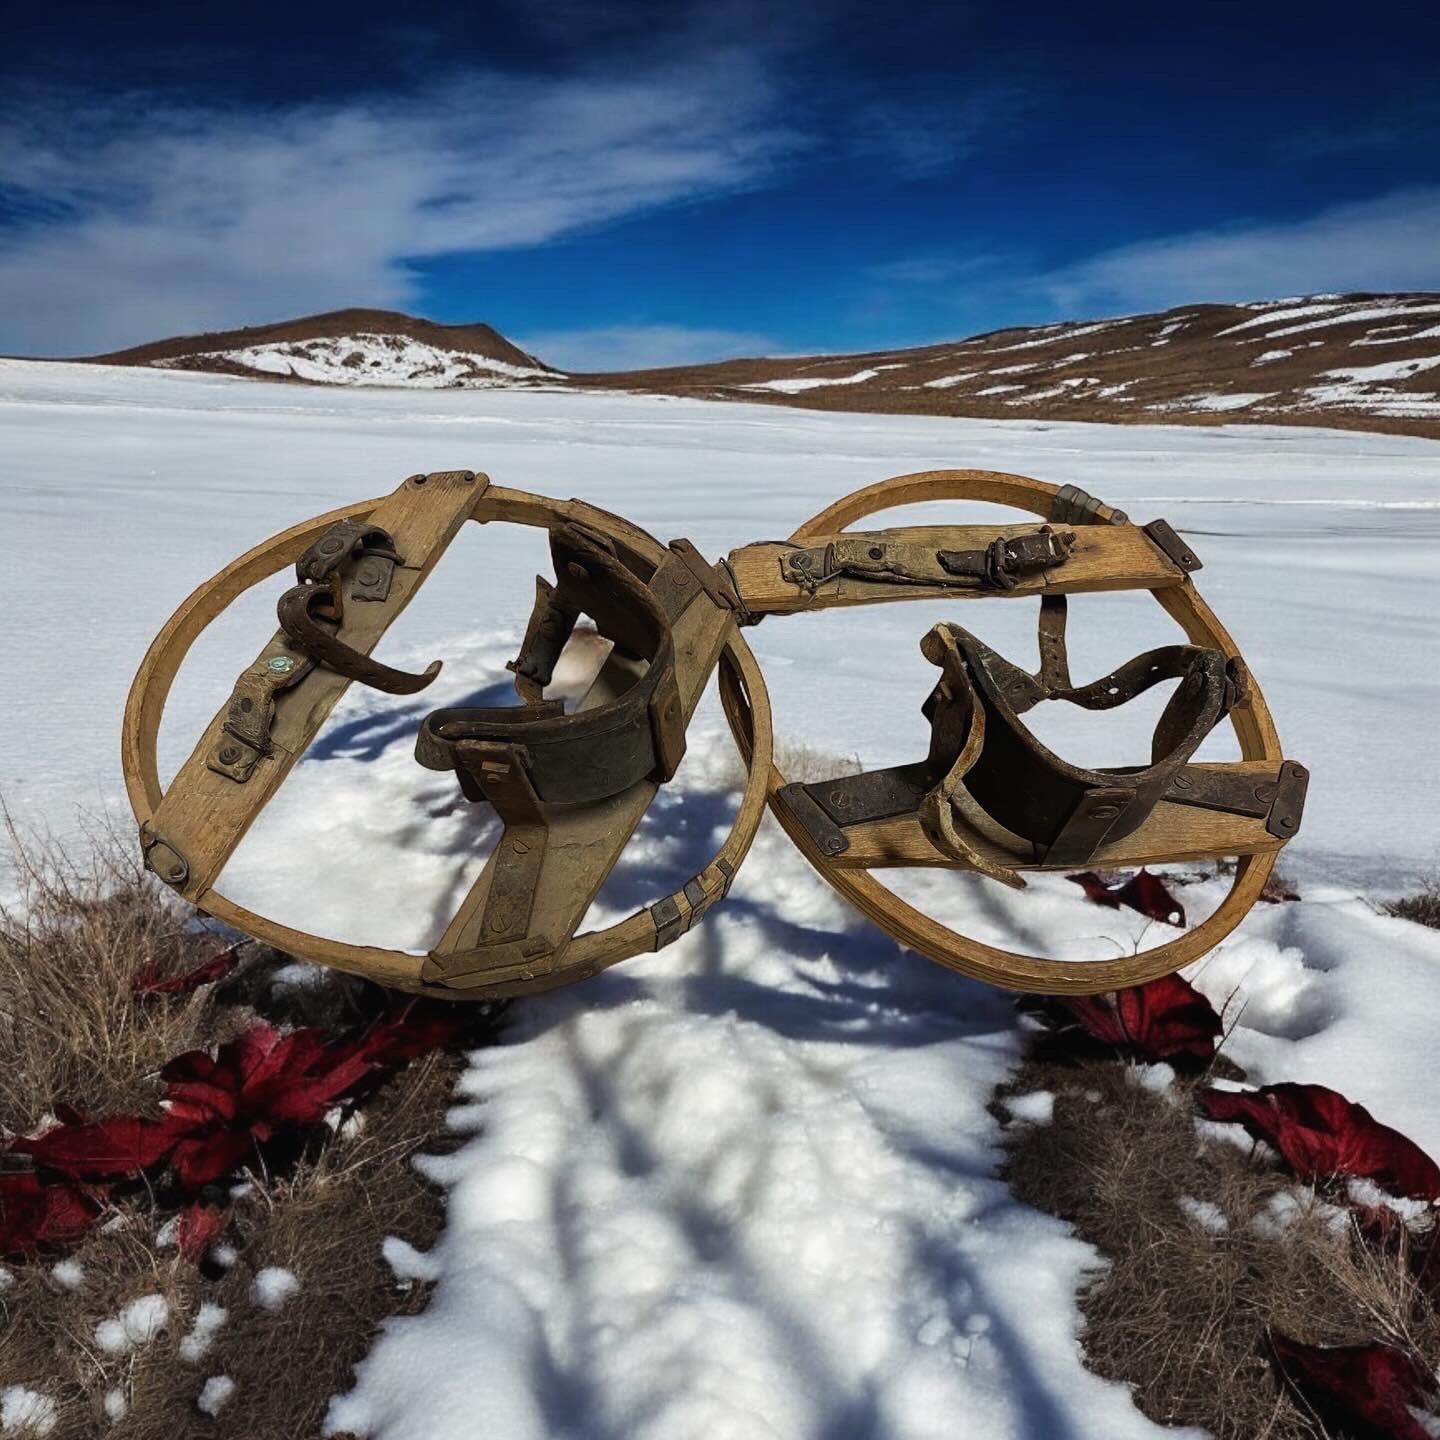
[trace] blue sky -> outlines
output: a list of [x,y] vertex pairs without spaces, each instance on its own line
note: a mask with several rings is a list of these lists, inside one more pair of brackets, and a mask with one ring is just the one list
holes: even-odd
[[603,368],[737,355],[919,344],[1012,324],[1337,289],[1440,288],[1440,6],[1408,4],[922,4],[710,0],[706,3],[474,3],[462,6],[256,4],[26,7],[10,16],[0,57],[0,353],[87,353],[175,333],[268,321],[348,305],[393,306],[445,321],[486,320],[561,366]]

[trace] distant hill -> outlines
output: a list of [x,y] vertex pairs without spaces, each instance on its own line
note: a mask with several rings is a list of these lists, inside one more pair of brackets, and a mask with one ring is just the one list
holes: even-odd
[[264,326],[171,338],[92,358],[98,363],[153,366],[326,383],[430,388],[518,383],[553,377],[554,371],[485,324],[445,325],[387,310],[345,309]]
[[1213,423],[1238,420],[1386,430],[1440,437],[1440,293],[1320,295],[1254,303],[1190,305],[1152,314],[1008,329],[926,347],[839,355],[745,359],[621,373],[565,375],[484,325],[442,325],[389,311],[345,310],[264,327],[166,340],[93,359],[101,363],[151,365],[328,384],[474,388],[538,388],[621,390],[865,412],[1084,421]]

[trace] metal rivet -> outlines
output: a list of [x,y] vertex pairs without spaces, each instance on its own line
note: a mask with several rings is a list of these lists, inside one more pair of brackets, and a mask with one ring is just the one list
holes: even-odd
[[1282,816],[1278,822],[1281,828],[1286,830],[1293,829],[1296,822],[1292,817],[1286,816]]
[[1182,775],[1177,775],[1173,782],[1174,787],[1178,789],[1188,789],[1193,788],[1193,780],[1186,776]]
[[869,547],[868,554],[871,559],[878,560],[882,559],[884,555],[884,549],[877,545]]
[[1119,807],[1115,805],[1103,805],[1094,809],[1091,813],[1094,818],[1099,819],[1109,819],[1119,814]]
[[267,661],[267,669],[276,673],[286,673],[292,670],[296,663],[291,657],[283,656],[277,656]]
[[183,878],[185,873],[185,865],[178,861],[170,867],[167,873],[172,880],[179,880]]
[[841,790],[831,791],[828,797],[830,803],[838,808],[846,808],[850,803],[850,796]]
[[365,585],[370,585],[375,583],[380,579],[378,566],[371,563],[360,567],[357,573],[358,582]]
[[338,537],[331,537],[322,541],[318,547],[321,552],[326,553],[332,553],[341,549],[344,542],[342,538]]
[[218,757],[222,763],[233,764],[241,758],[241,752],[238,746],[232,745],[224,745],[219,751]]
[[513,852],[517,854],[526,854],[529,850],[529,846],[520,840],[514,840],[511,846]]
[[835,836],[827,837],[824,843],[824,848],[831,853],[839,853],[844,847],[845,842],[841,837]]
[[240,710],[244,713],[250,713],[254,708],[254,700],[248,697],[240,699],[239,706]]

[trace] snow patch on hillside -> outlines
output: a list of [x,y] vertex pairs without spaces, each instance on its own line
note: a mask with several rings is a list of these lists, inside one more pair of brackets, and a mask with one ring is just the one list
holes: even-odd
[[[223,351],[203,352],[187,359],[222,360],[262,374],[329,384],[360,386],[405,386],[421,388],[488,388],[512,386],[521,381],[553,383],[565,380],[564,374],[536,367],[524,367],[470,352],[442,349],[401,335],[362,333],[344,337],[269,343]],[[187,368],[185,360],[157,362],[161,368]]]

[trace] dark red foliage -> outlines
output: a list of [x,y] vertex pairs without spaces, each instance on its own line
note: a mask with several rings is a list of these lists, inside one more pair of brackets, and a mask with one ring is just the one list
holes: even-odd
[[227,977],[238,964],[240,945],[237,944],[179,976],[165,979],[158,979],[153,961],[146,965],[134,981],[133,993],[142,998],[190,993],[203,985],[215,983]]
[[203,1258],[211,1245],[224,1229],[230,1218],[222,1206],[197,1202],[184,1207],[179,1216],[176,1231],[176,1241],[180,1254],[191,1261],[198,1261]]
[[1083,887],[1086,895],[1092,902],[1111,908],[1129,907],[1153,920],[1183,928],[1186,922],[1184,907],[1172,896],[1161,879],[1146,870],[1142,869],[1122,885],[1110,887],[1094,872],[1083,872],[1067,877]]
[[103,1191],[62,1181],[45,1182],[34,1171],[0,1173],[0,1256],[20,1257],[44,1246],[70,1243],[85,1235],[101,1212]]
[[1269,1339],[1272,1356],[1281,1377],[1330,1432],[1362,1440],[1427,1440],[1427,1433],[1408,1408],[1422,1405],[1435,1387],[1428,1369],[1413,1355],[1379,1343],[1316,1348],[1271,1331]]
[[[397,1005],[363,1033],[338,1042],[315,1026],[283,1034],[261,1023],[212,1053],[198,1049],[173,1058],[163,1069],[165,1113],[158,1119],[120,1115],[92,1122],[65,1106],[56,1106],[61,1121],[37,1137],[13,1139],[7,1150],[32,1157],[38,1170],[0,1174],[0,1254],[21,1254],[44,1244],[60,1244],[85,1232],[99,1212],[106,1190],[75,1181],[126,1181],[164,1165],[172,1170],[180,1189],[192,1195],[255,1159],[256,1147],[283,1133],[295,1138],[321,1122],[335,1105],[353,1099],[366,1080],[398,1067],[455,1037],[462,1019],[453,1009],[409,999]],[[196,1202],[182,1211],[176,1240],[183,1255],[201,1258],[228,1220],[220,1206]],[[233,951],[199,968],[208,972],[196,985],[221,978],[220,961],[233,966]],[[175,993],[201,972],[197,969],[178,987],[167,981],[146,993]]]
[[1398,1196],[1440,1201],[1440,1167],[1404,1135],[1376,1121],[1364,1107],[1323,1086],[1283,1083],[1245,1092],[1208,1088],[1197,1092],[1197,1102],[1208,1119],[1242,1124],[1250,1135],[1273,1146],[1299,1178],[1311,1181],[1340,1177],[1369,1178]]
[[132,1116],[119,1116],[91,1123],[65,1122],[52,1127],[37,1137],[15,1139],[9,1147],[12,1152],[31,1155],[37,1163],[73,1178],[110,1179],[134,1176],[165,1158],[180,1133],[172,1117],[154,1121]]
[[1208,1001],[1182,977],[1175,973],[1143,985],[1095,996],[1055,997],[1096,1040],[1148,1061],[1184,1059],[1207,1060],[1214,1054],[1216,1041],[1222,1032],[1221,1020]]

